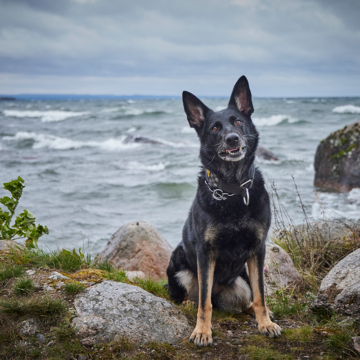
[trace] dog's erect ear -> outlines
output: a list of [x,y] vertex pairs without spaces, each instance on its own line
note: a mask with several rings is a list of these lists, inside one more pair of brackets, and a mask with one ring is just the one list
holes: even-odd
[[200,129],[204,122],[206,114],[210,109],[205,105],[195,96],[187,91],[183,91],[183,102],[184,108],[190,127],[196,128]]
[[246,76],[241,76],[235,85],[232,94],[230,98],[229,105],[233,105],[237,107],[238,110],[248,116],[250,116],[254,111],[251,94],[248,82]]

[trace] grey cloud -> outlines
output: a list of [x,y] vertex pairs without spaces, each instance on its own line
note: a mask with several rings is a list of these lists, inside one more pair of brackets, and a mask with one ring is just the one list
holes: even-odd
[[335,76],[353,77],[360,64],[360,41],[354,14],[359,8],[358,3],[350,0],[343,0],[348,5],[341,9],[336,1],[314,0],[293,0],[285,2],[280,0],[172,1],[159,0],[130,2],[105,0],[17,1],[1,0],[0,5],[0,73],[70,76],[182,78],[209,77],[217,78],[235,76],[246,73],[259,79],[263,77],[287,78],[299,76],[324,78]]

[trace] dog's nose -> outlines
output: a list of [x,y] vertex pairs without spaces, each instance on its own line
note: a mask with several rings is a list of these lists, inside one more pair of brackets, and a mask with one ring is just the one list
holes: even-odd
[[232,134],[228,134],[225,138],[225,141],[227,145],[232,146],[237,146],[239,143],[240,139],[239,135],[235,133],[230,133]]

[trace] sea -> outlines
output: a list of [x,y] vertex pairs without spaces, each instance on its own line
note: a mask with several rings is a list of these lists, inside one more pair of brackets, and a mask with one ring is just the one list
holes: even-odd
[[[25,181],[25,187],[17,212],[27,209],[36,216],[36,222],[48,226],[50,233],[39,240],[39,246],[48,249],[80,247],[94,255],[103,249],[113,233],[126,223],[142,220],[152,223],[174,248],[181,239],[182,228],[195,195],[200,164],[199,157],[199,142],[194,130],[189,127],[183,109],[181,98],[77,99],[0,101],[0,182],[4,183],[21,176]],[[358,220],[360,216],[360,189],[354,189],[348,193],[333,192],[314,188],[314,157],[318,144],[332,132],[360,119],[360,98],[253,98],[255,111],[252,118],[260,134],[259,145],[271,151],[278,157],[279,161],[256,160],[256,165],[261,169],[268,189],[274,199],[274,188],[293,225],[304,222],[303,206],[310,220],[338,218]],[[206,105],[216,111],[226,108],[228,98],[201,98]],[[140,136],[152,141],[142,142],[133,141]],[[9,195],[1,187],[0,196]]]

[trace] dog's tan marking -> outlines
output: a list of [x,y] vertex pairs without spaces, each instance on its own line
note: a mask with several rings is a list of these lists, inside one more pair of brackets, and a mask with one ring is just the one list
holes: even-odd
[[193,273],[188,270],[183,270],[179,272],[175,275],[175,276],[180,284],[186,289],[187,295],[187,299],[194,302],[198,303],[198,296],[199,292],[198,287],[198,282],[196,278],[193,274]]
[[205,241],[213,242],[215,239],[218,231],[217,230],[215,227],[210,226],[205,230],[204,237]]
[[[215,266],[215,260],[210,260],[206,279],[202,278],[198,261],[198,271],[199,293],[199,303],[197,317],[197,321],[195,329],[190,337],[190,341],[194,342],[198,346],[211,346],[213,341],[212,338],[211,321],[212,313],[211,292],[212,294],[213,281]],[[207,287],[206,297],[204,307],[202,307],[202,296],[203,282]]]
[[258,324],[258,328],[261,334],[266,335],[272,338],[280,336],[282,331],[281,327],[271,321],[266,305],[265,300],[262,296],[259,286],[259,270],[262,271],[264,270],[258,268],[256,257],[248,259],[247,263],[249,271],[249,276],[252,289],[253,293],[253,304],[249,307],[248,312],[254,311],[256,320]]

